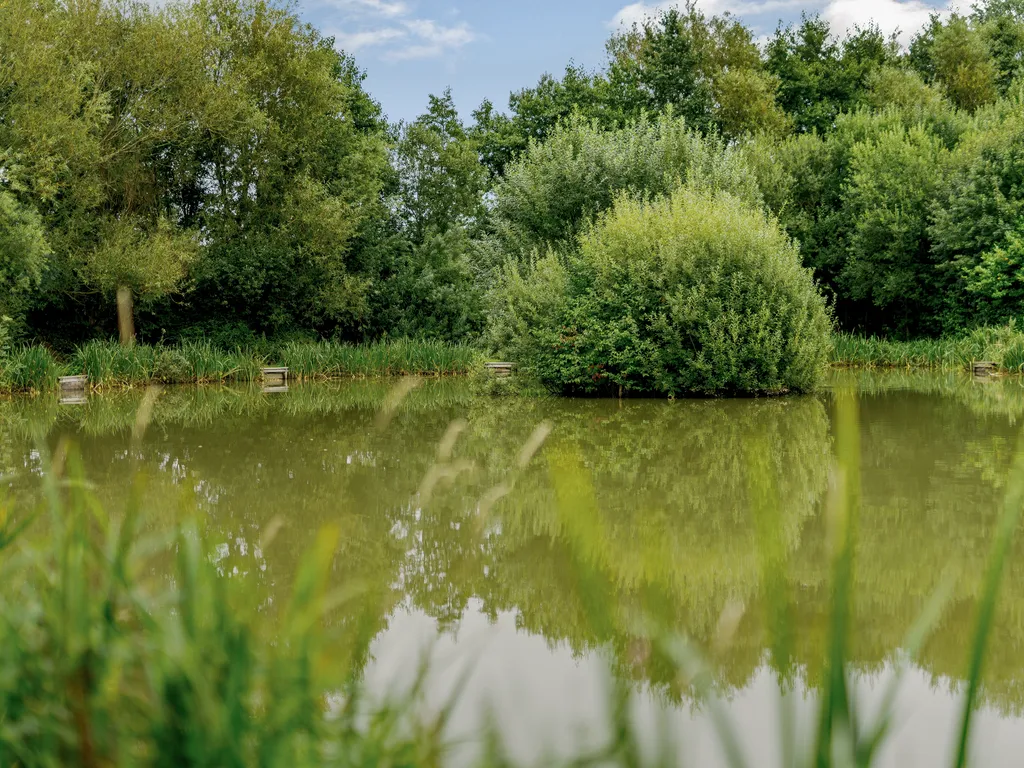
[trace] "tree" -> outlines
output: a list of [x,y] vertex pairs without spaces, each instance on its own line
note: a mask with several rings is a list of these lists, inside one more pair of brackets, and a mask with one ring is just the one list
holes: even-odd
[[978,112],[951,157],[949,180],[934,202],[930,231],[935,259],[975,281],[979,279],[977,269],[986,258],[989,263],[982,272],[990,272],[998,263],[995,255],[1000,247],[1006,249],[1008,234],[1015,231],[1024,215],[1024,112],[1019,101],[1008,101]]
[[11,184],[39,209],[54,253],[34,317],[77,314],[90,327],[104,322],[117,292],[139,293],[148,312],[160,312],[161,327],[190,321],[179,309],[186,287],[196,286],[186,299],[205,316],[242,320],[258,329],[352,327],[364,313],[366,283],[348,269],[348,246],[378,197],[386,157],[379,109],[364,95],[354,64],[290,11],[256,0],[204,0],[159,7],[106,1],[71,5],[14,0],[0,9],[0,51],[6,119],[0,125],[0,145],[9,148]]
[[392,220],[379,222],[375,234],[365,243],[366,255],[374,262],[371,307],[372,332],[458,341],[478,334],[482,324],[481,288],[474,265],[476,249],[470,235],[479,232],[485,215],[484,194],[490,176],[479,160],[479,136],[467,130],[459,118],[449,89],[441,97],[431,96],[427,112],[408,125],[401,126],[394,156],[396,184],[391,197]]
[[[765,200],[800,247],[801,258],[834,301],[837,320],[844,328],[866,332],[930,333],[941,329],[948,320],[956,278],[941,265],[947,260],[935,253],[931,228],[936,201],[944,195],[951,161],[950,152],[965,128],[942,99],[934,111],[913,105],[918,93],[904,109],[894,103],[877,113],[864,109],[841,115],[828,135],[800,134],[780,142],[760,139],[743,147],[744,156],[759,178]],[[896,85],[907,85],[900,74]]]
[[914,70],[891,66],[876,69],[867,80],[867,89],[864,95],[864,103],[873,110],[879,111],[894,107],[901,110],[911,110],[923,116],[936,113],[945,107],[943,93],[937,88],[924,82],[923,78]]
[[731,191],[746,200],[761,203],[756,179],[736,149],[728,148],[718,136],[705,137],[692,130],[684,119],[673,116],[671,111],[655,119],[643,118],[616,131],[603,131],[600,126],[575,117],[558,128],[545,144],[533,144],[521,159],[512,164],[494,191],[492,221],[502,253],[516,259],[526,259],[533,252],[571,244],[583,227],[612,206],[623,191],[641,197],[668,193],[680,180],[711,188]]
[[[162,278],[145,286],[149,292],[172,292],[183,274],[175,248],[169,248],[168,228],[156,226],[166,209],[157,178],[165,155],[160,149],[173,143],[187,120],[180,94],[193,83],[189,70],[195,47],[168,19],[141,6],[126,8],[99,3],[69,6],[12,2],[0,18],[0,35],[4,36],[7,119],[0,130],[0,140],[14,159],[9,172],[12,187],[25,191],[43,213],[55,258],[65,262],[63,290],[107,290],[109,278],[159,272]],[[113,288],[130,291],[134,280]],[[150,232],[158,232],[153,244],[146,241]],[[109,243],[104,239],[116,228],[118,233]]]
[[643,113],[656,114],[669,106],[698,130],[707,130],[712,124],[713,93],[706,39],[707,29],[704,18],[692,4],[683,11],[673,8],[664,12],[658,20],[636,24],[628,31],[612,37],[607,46],[610,60],[609,81],[623,112],[633,116]]
[[478,337],[484,325],[483,286],[477,267],[479,245],[459,226],[442,231],[430,229],[421,241],[413,241],[401,234],[376,245],[381,269],[372,286],[370,335],[435,339],[457,343]]
[[5,318],[5,322],[0,322],[5,340],[12,324],[21,324],[26,294],[39,283],[50,250],[46,241],[40,216],[20,204],[9,191],[0,190],[0,317]]
[[768,71],[778,78],[778,103],[793,120],[797,131],[826,133],[834,127],[838,115],[855,107],[861,100],[871,75],[877,68],[896,63],[898,50],[894,39],[886,40],[876,26],[855,30],[841,42],[833,38],[828,22],[818,17],[804,16],[799,27],[779,28],[766,46],[766,64]]
[[622,116],[612,101],[607,80],[601,75],[589,73],[570,62],[560,80],[549,74],[543,75],[536,86],[511,93],[509,100],[509,114],[496,113],[492,102],[485,100],[473,114],[475,123],[471,131],[479,144],[482,161],[494,176],[501,176],[510,162],[519,157],[528,147],[531,142],[544,142],[560,122],[577,113],[610,129],[622,123]]
[[198,200],[198,217],[207,243],[196,263],[196,290],[193,301],[204,313],[270,333],[308,329],[327,334],[357,335],[368,314],[369,279],[355,272],[352,245],[369,217],[380,213],[380,195],[387,169],[385,127],[378,106],[362,91],[362,75],[352,61],[291,12],[256,0],[216,0],[215,4],[182,6],[183,23],[195,25],[205,46],[204,58],[213,68],[205,84],[211,111],[201,124],[191,151],[192,170],[182,188],[184,197]]
[[479,221],[485,212],[483,196],[488,180],[486,170],[479,161],[478,142],[462,124],[448,88],[441,97],[431,96],[427,112],[408,125],[402,127],[395,153],[399,184],[396,202],[400,209],[399,216],[409,228],[415,241],[421,241],[430,230],[442,233],[456,226],[472,227]]
[[1000,93],[1004,95],[1008,92],[1013,81],[1024,72],[1024,3],[1019,0],[991,0],[986,3],[974,6],[971,16],[972,22],[979,27],[984,38],[996,69],[996,83]]
[[936,80],[941,83],[948,97],[956,107],[970,111],[995,100],[998,96],[997,87],[998,71],[992,59],[986,42],[980,31],[972,27],[966,18],[954,14],[935,35],[931,50]]
[[984,314],[982,319],[987,322],[998,323],[1021,317],[1021,310],[1024,305],[1024,218],[1015,227],[1007,232],[1005,241],[980,256],[976,265],[965,269],[963,276],[966,282],[966,289],[981,298],[980,306]]
[[851,224],[845,260],[838,278],[841,293],[846,301],[867,303],[856,312],[861,329],[879,329],[909,335],[940,332],[943,303],[948,296],[949,279],[957,277],[937,269],[931,255],[931,243],[928,234],[931,206],[943,184],[949,154],[940,139],[920,126],[885,129],[853,146],[849,180],[843,196],[843,215]]
[[612,37],[607,45],[609,57],[608,78],[611,95],[622,115],[636,119],[645,113],[654,115],[668,108],[686,119],[693,128],[703,131],[717,129],[730,138],[758,130],[779,133],[787,131],[788,122],[775,103],[777,79],[765,71],[758,48],[749,29],[730,15],[706,17],[692,2],[682,10],[670,8],[656,20],[646,21]]

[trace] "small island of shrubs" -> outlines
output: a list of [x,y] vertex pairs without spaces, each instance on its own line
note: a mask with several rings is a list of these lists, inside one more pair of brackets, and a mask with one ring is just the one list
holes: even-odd
[[831,320],[825,301],[816,288],[810,271],[801,267],[798,250],[771,217],[732,194],[682,186],[667,196],[644,202],[625,196],[580,235],[575,246],[552,251],[522,268],[510,268],[504,278],[501,308],[492,321],[493,342],[549,390],[566,394],[636,393],[662,395],[806,392],[814,389],[826,368],[830,352]]

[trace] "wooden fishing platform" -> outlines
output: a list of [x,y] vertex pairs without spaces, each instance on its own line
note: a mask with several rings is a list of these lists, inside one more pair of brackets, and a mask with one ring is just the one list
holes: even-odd
[[514,367],[514,363],[508,362],[489,362],[485,364],[485,368],[494,375],[500,377],[506,377],[512,374]]
[[75,376],[63,376],[58,379],[59,387],[62,392],[76,392],[83,391],[87,388],[88,380],[87,376],[83,375]]
[[998,367],[997,363],[989,361],[976,361],[972,363],[972,372],[974,376],[992,376],[998,373]]
[[262,378],[265,385],[270,386],[285,386],[287,383],[289,371],[288,367],[265,367],[261,369]]

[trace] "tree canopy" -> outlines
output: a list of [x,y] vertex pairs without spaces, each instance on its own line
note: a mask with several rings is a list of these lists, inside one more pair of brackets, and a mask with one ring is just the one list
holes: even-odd
[[135,298],[138,332],[149,341],[204,337],[225,345],[246,344],[261,336],[363,339],[410,336],[472,341],[483,338],[487,301],[508,262],[521,267],[550,248],[566,248],[622,195],[649,202],[693,181],[732,193],[778,219],[846,329],[908,336],[956,332],[973,324],[1017,318],[1021,271],[1015,268],[1024,208],[1021,114],[1024,95],[1024,11],[1019,0],[991,0],[966,13],[932,18],[905,48],[872,25],[839,34],[822,17],[808,16],[761,41],[736,16],[706,14],[691,2],[611,34],[604,64],[590,71],[574,63],[510,94],[506,110],[488,101],[464,118],[451,91],[426,96],[423,116],[394,126],[367,92],[356,61],[288,8],[263,0],[175,0],[162,6],[105,0],[68,4],[45,0],[8,0],[0,9],[0,312],[8,335],[64,348],[115,332],[115,295],[128,290]]

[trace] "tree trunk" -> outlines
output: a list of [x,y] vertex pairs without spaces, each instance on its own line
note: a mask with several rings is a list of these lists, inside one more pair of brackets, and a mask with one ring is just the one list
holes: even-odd
[[125,346],[132,346],[135,341],[135,334],[132,289],[127,286],[120,286],[117,292],[117,300],[118,322],[119,327],[121,344]]

